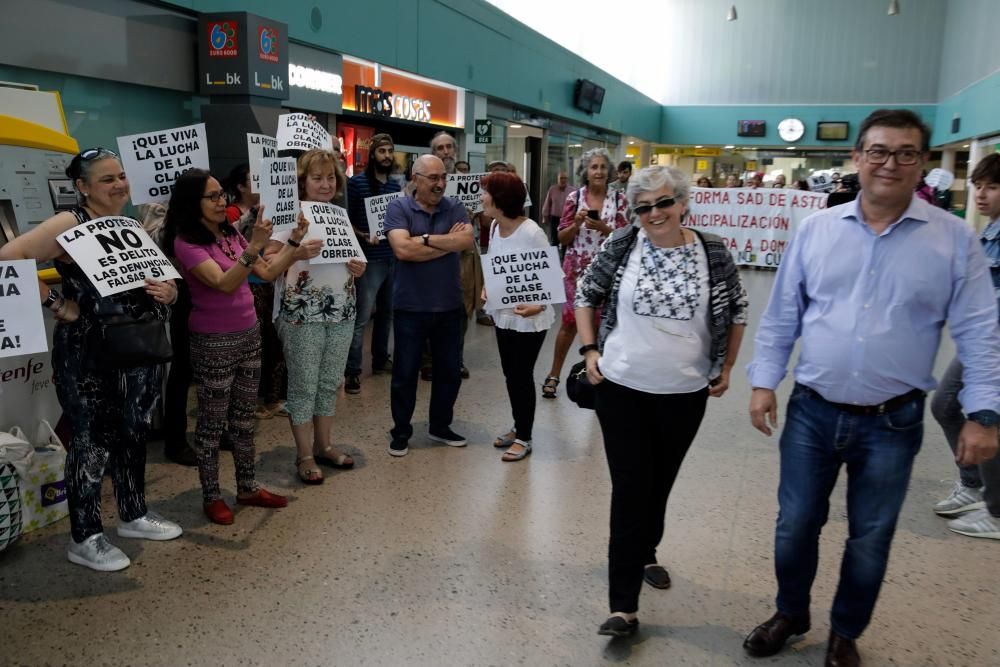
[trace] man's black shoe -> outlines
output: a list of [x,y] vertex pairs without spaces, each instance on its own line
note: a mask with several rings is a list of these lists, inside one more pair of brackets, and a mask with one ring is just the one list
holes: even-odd
[[743,644],[744,648],[749,655],[756,657],[765,657],[773,655],[779,652],[791,636],[804,634],[810,630],[810,620],[808,615],[800,617],[789,617],[777,611],[769,620],[758,626],[748,635]]
[[861,663],[860,657],[856,647],[856,642],[839,635],[831,630],[825,661],[825,667],[860,667]]

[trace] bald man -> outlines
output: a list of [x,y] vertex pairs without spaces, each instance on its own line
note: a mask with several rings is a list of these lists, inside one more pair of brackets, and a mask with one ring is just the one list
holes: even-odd
[[465,438],[452,431],[453,409],[461,385],[460,362],[463,322],[466,317],[460,273],[460,254],[475,245],[464,205],[444,195],[448,174],[442,160],[432,155],[423,155],[415,162],[412,170],[415,188],[412,195],[392,201],[387,209],[385,223],[386,236],[397,260],[393,289],[394,357],[391,388],[391,407],[394,424],[389,453],[399,458],[408,454],[408,442],[413,433],[411,421],[415,407],[417,384],[424,341],[429,341],[433,369],[428,438],[455,447],[466,446]]

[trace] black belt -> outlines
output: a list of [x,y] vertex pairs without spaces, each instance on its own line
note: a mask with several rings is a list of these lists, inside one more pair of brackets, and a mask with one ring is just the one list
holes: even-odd
[[855,415],[881,415],[901,407],[907,403],[925,396],[925,391],[914,389],[904,394],[897,396],[877,405],[859,405],[831,402],[811,388],[800,383],[796,383],[798,387],[810,394],[821,399],[840,410]]

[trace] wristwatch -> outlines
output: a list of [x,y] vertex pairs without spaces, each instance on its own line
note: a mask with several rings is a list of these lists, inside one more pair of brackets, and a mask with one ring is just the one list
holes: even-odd
[[42,302],[42,306],[46,308],[51,310],[54,305],[62,298],[60,293],[54,289],[49,289],[48,295],[46,299]]
[[1000,421],[1000,415],[996,412],[992,410],[980,410],[967,415],[967,419],[980,425],[987,428],[996,427]]
[[590,344],[586,344],[581,346],[578,351],[581,356],[585,355],[589,351],[593,350],[595,351],[599,350],[599,345],[592,343]]
[[422,235],[423,243],[424,245],[429,247],[429,240],[430,234],[426,233]]

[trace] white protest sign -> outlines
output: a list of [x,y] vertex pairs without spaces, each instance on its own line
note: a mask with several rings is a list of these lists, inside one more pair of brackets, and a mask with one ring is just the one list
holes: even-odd
[[313,202],[302,202],[302,211],[310,224],[306,240],[318,239],[322,241],[322,250],[318,256],[310,260],[311,264],[330,263],[345,263],[352,259],[366,261],[345,209],[332,204]]
[[806,178],[812,192],[833,192],[836,188],[836,184],[827,174],[814,174]]
[[944,191],[949,189],[954,182],[954,174],[941,168],[933,168],[923,180],[927,185],[939,191]]
[[209,160],[204,122],[195,125],[126,136],[116,138],[122,163],[131,185],[131,198],[135,205],[167,202],[171,195],[174,183],[181,174],[191,168],[209,169]]
[[332,150],[333,145],[331,136],[325,128],[318,122],[310,119],[307,114],[298,113],[280,115],[278,119],[278,127],[276,139],[278,150],[301,150],[305,151],[315,149]]
[[513,307],[519,304],[542,305],[565,302],[566,298],[561,265],[557,247],[513,250],[502,254],[481,256],[487,300],[486,308],[490,310]]
[[683,225],[720,236],[737,264],[778,267],[784,250],[800,223],[811,214],[826,208],[827,194],[783,189],[716,188],[692,188],[689,201],[689,214]]
[[249,166],[251,181],[251,192],[255,193],[260,192],[259,186],[260,176],[260,162],[265,158],[276,157],[277,153],[277,140],[273,137],[260,134],[247,133],[248,162]]
[[0,261],[0,358],[47,352],[47,339],[37,281],[35,260]]
[[474,212],[481,210],[480,192],[481,188],[480,180],[486,175],[485,173],[467,174],[448,174],[448,179],[444,195],[458,200],[467,208]]
[[271,220],[273,227],[273,233],[291,231],[297,224],[299,205],[296,166],[296,159],[290,158],[264,158],[261,162],[260,203],[264,210],[264,217]]
[[99,218],[76,226],[56,238],[59,243],[80,267],[102,296],[108,296],[142,286],[146,278],[161,280],[182,278],[137,220],[121,216],[109,216]]
[[385,215],[390,202],[404,196],[404,192],[397,192],[388,194],[370,197],[364,199],[367,221],[370,234],[370,239],[373,243],[385,239],[384,227]]

